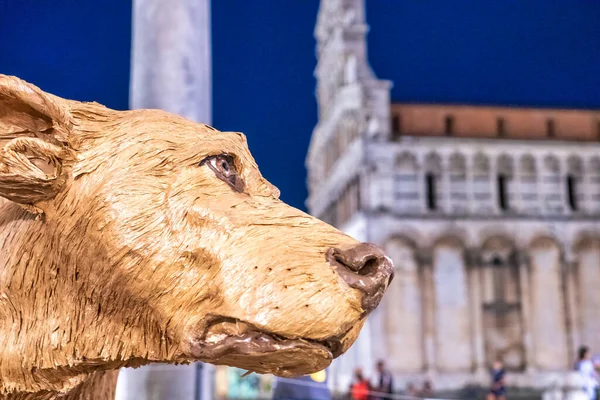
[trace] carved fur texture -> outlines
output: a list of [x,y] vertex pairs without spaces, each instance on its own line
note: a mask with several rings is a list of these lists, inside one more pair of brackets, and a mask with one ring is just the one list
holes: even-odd
[[[241,133],[219,131],[158,110],[115,111],[98,104],[63,100],[15,77],[0,75],[0,399],[107,399],[114,395],[115,370],[124,366],[140,366],[153,362],[186,363],[198,360],[241,367],[256,372],[292,376],[320,371],[354,342],[364,322],[361,292],[348,286],[325,259],[328,249],[355,246],[357,242],[334,228],[278,200],[279,191],[262,177]],[[215,172],[215,168],[233,169],[239,181],[234,185]],[[225,154],[232,165],[218,165],[210,161]],[[337,348],[328,350],[326,344],[336,342]]]

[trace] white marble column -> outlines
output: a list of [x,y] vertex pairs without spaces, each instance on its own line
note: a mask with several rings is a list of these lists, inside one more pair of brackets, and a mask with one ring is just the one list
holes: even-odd
[[[149,108],[160,109],[174,113],[195,121],[210,124],[212,115],[211,100],[212,96],[211,71],[210,0],[134,0],[130,98],[130,109]],[[178,366],[153,364],[139,369],[124,369],[120,371],[116,400],[207,400],[213,398],[214,367],[206,364],[200,370],[198,364]]]
[[486,378],[486,367],[483,324],[481,280],[481,270],[479,253],[479,249],[471,249],[465,252],[465,260],[467,264],[467,270],[469,282],[470,312],[472,333],[473,355],[473,359],[474,373],[478,379]]
[[465,187],[467,198],[465,207],[466,205],[467,215],[473,212],[475,207],[474,182],[474,171],[475,169],[473,163],[472,157],[468,156],[465,159],[465,179],[466,177]]
[[491,197],[489,201],[489,204],[494,213],[497,214],[502,213],[499,206],[498,195],[498,181],[497,183],[498,175],[498,167],[497,162],[498,162],[497,158],[490,156],[490,164],[489,162],[490,169],[490,174],[488,178],[489,180],[489,186]]
[[520,249],[517,253],[521,294],[521,303],[523,330],[523,341],[525,356],[525,364],[527,373],[532,373],[536,371],[535,352],[532,333],[531,323],[532,319],[531,312],[531,306],[532,302],[531,295],[529,264],[529,259],[526,252]]
[[575,359],[575,355],[576,349],[582,344],[580,326],[580,311],[577,303],[577,292],[579,289],[577,283],[576,269],[578,260],[572,255],[571,255],[565,260],[566,264],[565,278],[566,282],[566,304],[568,320],[568,334],[570,339],[569,348],[569,359]]
[[452,191],[451,178],[451,166],[447,157],[442,158],[442,159],[442,167],[440,173],[440,184],[442,192],[442,200],[440,206],[441,211],[450,214],[455,213],[452,206],[451,189]]
[[212,113],[212,85],[210,9],[210,0],[134,0],[130,98],[131,109],[152,108],[165,110],[199,122],[210,124]]
[[424,368],[429,379],[433,379],[437,371],[436,348],[436,325],[435,321],[436,317],[435,296],[433,270],[433,249],[420,249],[417,255],[421,274],[423,324]]
[[375,364],[379,360],[386,360],[389,354],[386,341],[385,319],[386,317],[381,306],[372,311],[367,320],[368,328],[370,331],[370,344],[372,348],[370,353],[372,358],[372,364]]

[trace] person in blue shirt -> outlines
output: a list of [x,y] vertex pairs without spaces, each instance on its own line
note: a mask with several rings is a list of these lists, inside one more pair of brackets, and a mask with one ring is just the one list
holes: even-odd
[[505,372],[502,360],[496,360],[493,364],[491,372],[492,382],[488,395],[487,400],[505,400],[506,396],[505,379]]

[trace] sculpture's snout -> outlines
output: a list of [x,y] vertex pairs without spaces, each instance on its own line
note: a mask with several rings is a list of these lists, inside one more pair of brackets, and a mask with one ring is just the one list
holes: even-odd
[[361,243],[346,249],[330,248],[326,255],[328,260],[336,269],[341,278],[351,287],[363,292],[362,307],[365,313],[367,313],[374,309],[379,303],[385,291],[392,280],[394,275],[394,267],[391,260],[380,247],[369,243]]

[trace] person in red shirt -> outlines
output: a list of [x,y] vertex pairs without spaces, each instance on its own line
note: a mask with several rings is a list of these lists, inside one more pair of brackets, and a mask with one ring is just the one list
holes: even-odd
[[350,389],[350,396],[351,400],[368,400],[371,387],[370,382],[364,377],[361,368],[356,368],[354,375],[354,379]]

